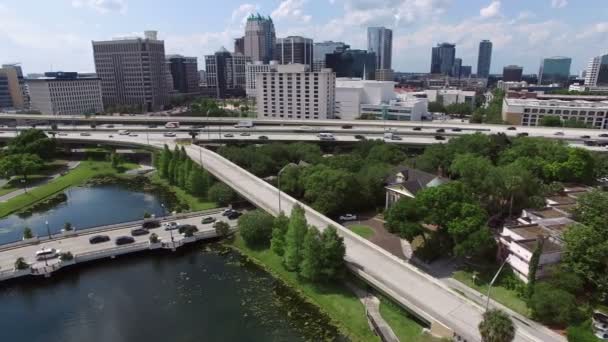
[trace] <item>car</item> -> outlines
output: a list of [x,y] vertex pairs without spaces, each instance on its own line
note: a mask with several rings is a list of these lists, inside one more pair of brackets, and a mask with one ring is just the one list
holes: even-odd
[[142,228],[136,228],[132,229],[131,232],[130,232],[132,236],[140,236],[149,234],[149,233],[148,229]]
[[115,242],[116,245],[123,245],[133,243],[135,242],[135,239],[133,237],[129,236],[118,236],[120,237],[116,237]]
[[224,134],[225,139],[226,138],[230,138],[234,137],[234,135],[230,133],[226,134]]
[[91,134],[87,132],[84,132],[80,133],[80,136],[91,136]]
[[443,140],[447,139],[443,136],[437,135],[433,138],[435,138],[435,140]]
[[608,134],[604,133],[602,134],[597,135],[600,137],[608,137]]
[[172,132],[167,132],[162,135],[165,137],[176,137],[176,133]]
[[445,129],[441,128],[440,128],[435,131],[438,133],[444,133],[445,131]]
[[113,135],[111,134],[107,136],[110,138],[113,138]]
[[413,130],[416,131],[420,131],[423,129],[420,127],[414,127]]
[[346,215],[342,215],[339,217],[340,221],[354,221],[358,219],[357,215],[353,214],[344,214]]
[[516,127],[510,126],[512,127],[508,127],[507,130],[516,130]]
[[119,130],[118,133],[120,135],[128,135],[131,133],[127,130]]
[[520,137],[525,137],[530,135],[526,132],[520,132],[522,133],[518,133],[517,136]]
[[354,127],[351,125],[342,125],[341,128],[344,129],[351,129]]
[[61,251],[54,248],[44,248],[36,252],[36,260],[46,260],[58,257],[60,252]]
[[114,125],[110,124],[106,125],[106,128],[114,128]]
[[174,230],[178,228],[179,224],[178,222],[166,222],[163,226],[166,231]]
[[194,129],[200,129],[205,128],[205,125],[195,125],[191,127]]
[[151,221],[146,221],[142,223],[142,228],[150,229],[153,228],[157,228],[161,226],[160,221],[156,220],[149,220]]
[[356,138],[354,139],[361,140],[365,140],[366,138],[362,135],[356,134],[358,135],[353,136]]
[[259,136],[258,139],[261,140],[268,140],[270,139],[266,136]]
[[138,137],[138,134],[134,133],[130,133],[129,136],[132,137]]
[[110,240],[110,237],[106,235],[96,235],[89,238],[90,245],[91,244],[96,244],[106,242]]
[[563,136],[564,134],[564,132],[558,131],[559,132],[555,132],[554,135],[557,136]]
[[222,216],[226,216],[231,213],[235,211],[234,209],[228,208],[229,209],[225,209],[222,213]]
[[201,220],[202,225],[203,224],[208,224],[216,222],[216,219],[213,217],[206,217]]
[[400,136],[393,134],[391,138],[391,140],[402,140],[402,138]]
[[69,134],[65,133],[58,133],[59,136],[66,136]]
[[155,124],[152,124],[148,125],[148,128],[157,128],[157,125]]
[[241,134],[240,132],[240,136],[250,136],[250,133],[246,132],[242,132]]
[[182,234],[186,231],[188,230],[192,230],[193,232],[197,232],[198,230],[198,229],[195,225],[187,224],[181,224],[183,225],[179,225],[177,229],[178,231],[178,233]]
[[463,130],[459,128],[453,128],[452,131],[455,132],[460,132]]
[[226,215],[227,218],[231,220],[238,219],[242,214],[240,212],[236,211],[233,211]]
[[581,138],[584,139],[590,139],[590,136],[588,135],[582,135]]

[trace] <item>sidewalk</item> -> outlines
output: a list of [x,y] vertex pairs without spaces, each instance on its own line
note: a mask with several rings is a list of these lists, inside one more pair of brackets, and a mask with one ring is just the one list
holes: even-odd
[[[22,194],[26,193],[26,189],[20,189],[13,191],[2,196],[0,196],[0,202],[5,202],[9,200]],[[51,181],[60,177],[63,171],[58,173],[50,175],[50,176],[32,187],[27,188],[27,191],[30,191],[36,188],[46,184]],[[71,161],[67,163],[67,170],[71,170],[77,167],[80,163],[80,161],[75,162]]]
[[391,342],[399,342],[399,340],[388,323],[383,318],[380,313],[380,300],[375,296],[369,292],[362,289],[350,282],[346,282],[346,286],[354,292],[365,307],[367,317],[372,328],[379,336],[382,341]]

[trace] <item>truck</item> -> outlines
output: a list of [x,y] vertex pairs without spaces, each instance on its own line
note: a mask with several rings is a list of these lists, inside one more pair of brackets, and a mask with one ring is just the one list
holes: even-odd
[[170,128],[175,129],[173,128],[178,128],[180,127],[180,123],[178,122],[168,122],[165,124],[165,128]]
[[254,127],[254,125],[253,121],[249,120],[244,120],[239,122],[233,126],[236,128],[250,128]]

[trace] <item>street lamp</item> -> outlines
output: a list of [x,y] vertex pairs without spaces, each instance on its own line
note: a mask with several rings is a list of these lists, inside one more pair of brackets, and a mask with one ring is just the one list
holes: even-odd
[[496,273],[493,278],[490,282],[488,286],[488,290],[487,295],[485,310],[487,312],[489,307],[490,297],[490,291],[493,285],[497,279],[503,268],[508,261],[509,259],[509,257],[507,257],[503,262]]

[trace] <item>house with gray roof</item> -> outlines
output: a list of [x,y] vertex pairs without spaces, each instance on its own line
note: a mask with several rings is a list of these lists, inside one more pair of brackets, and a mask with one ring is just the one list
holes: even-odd
[[388,178],[385,186],[386,196],[385,208],[387,209],[403,197],[415,198],[416,194],[423,189],[438,186],[448,182],[448,179],[413,168],[404,167],[400,167],[393,172]]

